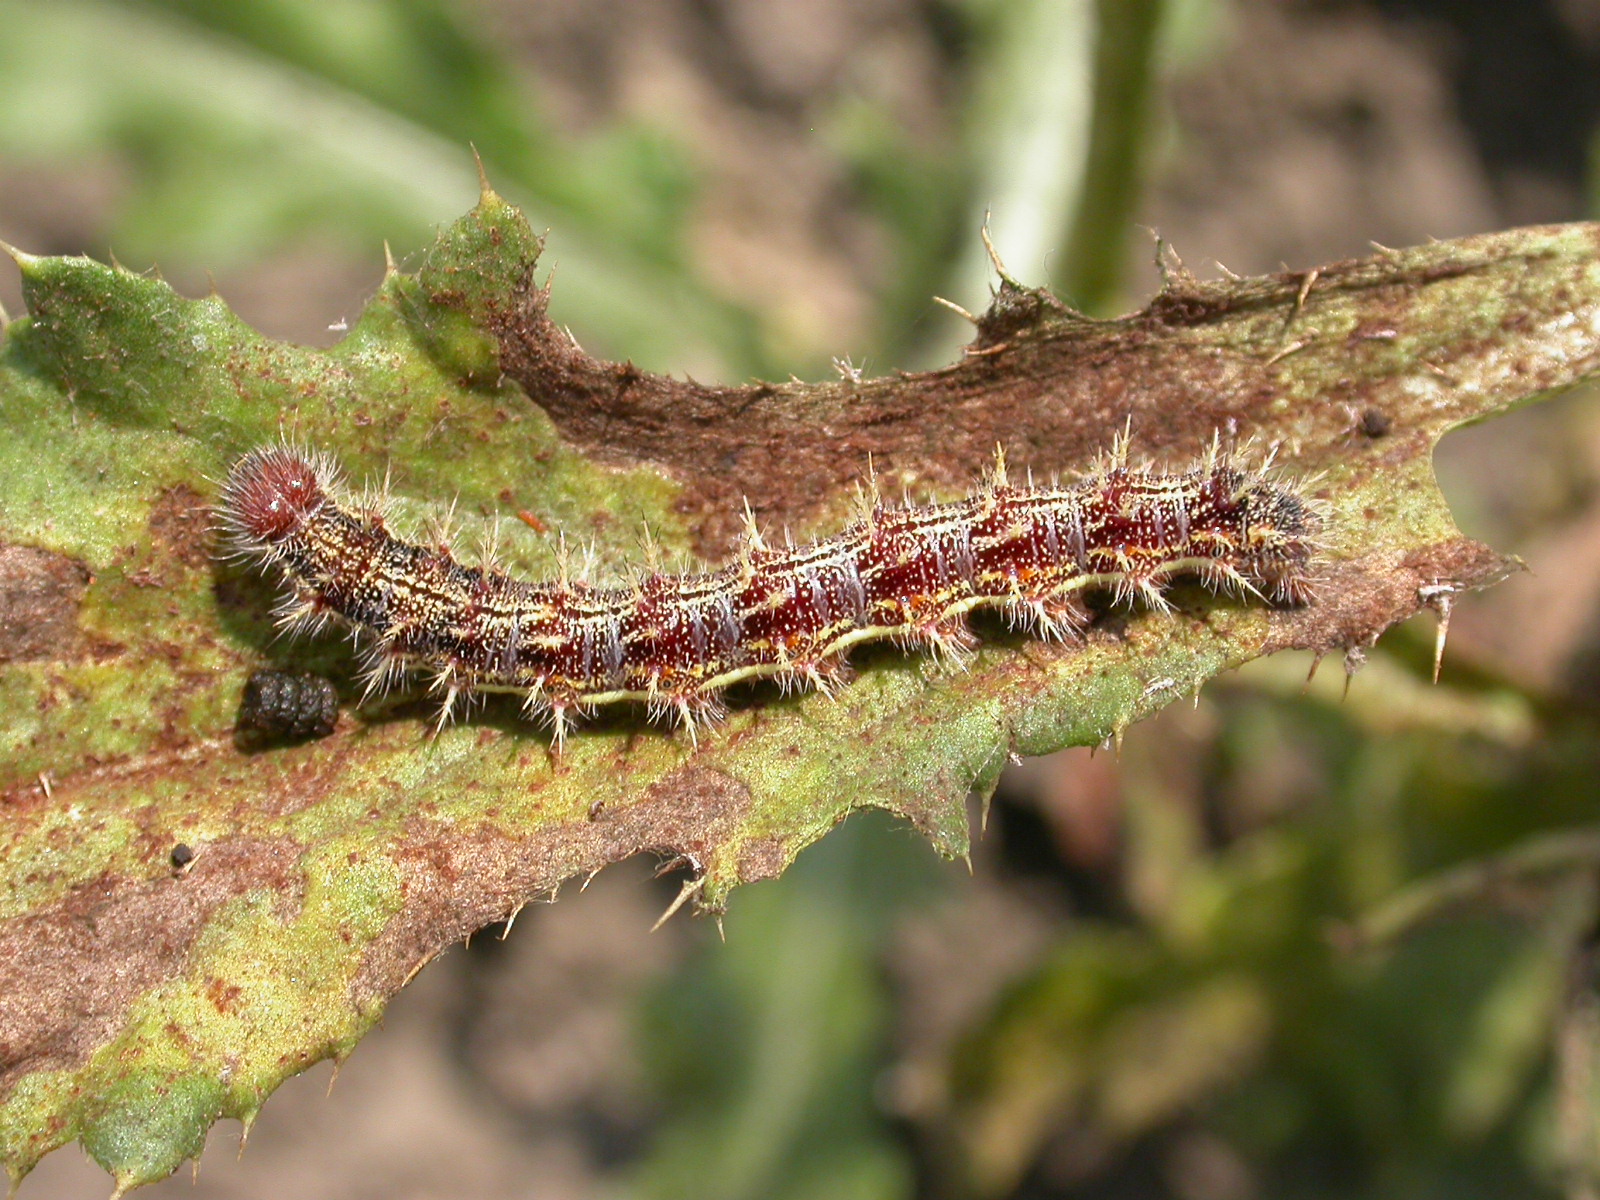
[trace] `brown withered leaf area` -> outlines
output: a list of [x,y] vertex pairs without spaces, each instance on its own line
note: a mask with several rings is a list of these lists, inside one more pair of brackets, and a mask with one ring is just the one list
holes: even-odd
[[[698,520],[700,549],[712,558],[726,551],[737,533],[740,502],[746,498],[763,521],[799,523],[860,478],[869,459],[886,475],[898,471],[931,488],[960,489],[1001,445],[1015,468],[1053,473],[1064,463],[1086,464],[1129,421],[1136,449],[1160,459],[1185,462],[1215,434],[1286,441],[1294,460],[1371,471],[1416,457],[1449,424],[1474,415],[1473,402],[1433,404],[1421,412],[1403,393],[1403,379],[1421,369],[1445,386],[1497,359],[1525,395],[1565,386],[1595,369],[1597,350],[1591,343],[1575,362],[1517,348],[1518,336],[1587,294],[1582,261],[1573,262],[1570,282],[1537,279],[1538,296],[1518,297],[1515,258],[1506,239],[1555,230],[1486,236],[1255,279],[1204,283],[1170,265],[1165,289],[1146,309],[1116,320],[1093,320],[1072,312],[1051,295],[1004,278],[961,360],[940,370],[861,381],[706,386],[588,357],[546,314],[549,293],[526,274],[513,312],[499,324],[503,368],[557,423],[566,438],[602,460],[659,463],[687,485],[680,506]],[[1475,275],[1505,287],[1503,314],[1468,338],[1439,327],[1434,303],[1450,283],[1470,284]],[[1408,371],[1395,372],[1395,349],[1409,346]]]
[[[17,920],[0,922],[0,1095],[30,1073],[79,1065],[119,1027],[131,1005],[165,979],[183,973],[190,947],[222,905],[263,889],[274,896],[277,917],[291,921],[304,896],[300,861],[307,848],[287,838],[267,839],[249,835],[208,839],[194,861],[180,868],[172,864],[173,840],[161,835],[155,813],[149,813],[140,842],[147,871],[141,876],[99,875]],[[516,837],[486,826],[472,833],[445,832],[424,817],[412,820],[388,852],[400,870],[406,903],[378,936],[362,947],[350,987],[351,1000],[359,1006],[391,997],[436,953],[486,925],[515,915],[530,899],[554,894],[564,880],[647,850],[670,862],[706,862],[715,846],[730,839],[749,812],[750,792],[742,783],[712,769],[690,764],[663,774],[637,803],[611,809],[597,805],[577,818]],[[317,803],[339,777],[332,765],[343,753],[360,752],[360,733],[348,728],[294,757],[317,759],[293,763],[270,790],[282,803],[266,816],[284,816]],[[61,781],[60,796],[95,777],[115,777],[135,792],[163,773],[178,774],[183,759],[169,756],[85,772],[89,779]],[[790,859],[777,839],[753,838],[742,845],[738,869],[747,882],[777,876]],[[0,810],[16,813],[49,800],[39,788],[16,788],[0,802]],[[226,991],[219,982],[205,993],[215,1003]]]
[[163,491],[151,511],[149,525],[152,537],[172,557],[187,566],[196,568],[207,566],[212,552],[213,542],[211,528],[214,520],[212,502],[188,486],[178,485]]
[[[81,755],[41,780],[12,776],[0,796],[14,851],[12,896],[38,895],[0,923],[0,1155],[14,1174],[74,1136],[126,1185],[168,1173],[221,1114],[248,1118],[283,1077],[349,1050],[419,967],[457,940],[586,874],[643,851],[680,864],[708,907],[720,907],[735,884],[774,876],[856,806],[880,804],[914,823],[946,854],[966,847],[965,795],[991,787],[1007,755],[1097,743],[1232,666],[1287,647],[1324,653],[1367,647],[1389,625],[1505,575],[1517,565],[1456,531],[1431,474],[1430,452],[1444,430],[1587,378],[1600,364],[1600,258],[1595,225],[1510,231],[1259,279],[1199,282],[1174,265],[1164,291],[1141,312],[1096,322],[1006,278],[960,360],[941,370],[853,382],[704,386],[586,357],[548,317],[526,241],[514,296],[461,297],[492,322],[509,388],[495,405],[537,404],[571,446],[595,461],[665,470],[707,558],[727,552],[746,495],[762,521],[807,530],[836,515],[870,457],[887,488],[961,492],[1003,444],[1014,472],[1081,469],[1130,424],[1136,454],[1185,464],[1215,435],[1277,456],[1328,513],[1314,604],[1272,612],[1179,589],[1176,616],[1113,614],[1076,646],[998,637],[967,674],[939,673],[891,655],[875,657],[837,701],[737,695],[730,719],[693,748],[622,713],[607,714],[560,758],[500,700],[429,741],[430,707],[412,698],[346,715],[330,738],[304,745],[252,749],[227,736],[192,737],[174,717],[146,755]],[[148,535],[168,556],[166,588],[188,588],[204,608],[203,653],[251,661],[263,589],[200,553],[207,498],[185,483],[150,489]],[[44,549],[0,546],[0,661],[64,658],[76,644],[90,569]],[[209,668],[168,647],[175,695],[208,697]],[[518,226],[487,196],[473,221],[517,246]],[[152,1132],[151,1104],[189,1114]],[[172,847],[193,841],[196,860],[174,868]],[[153,590],[129,575],[131,601]]]
[[[640,801],[614,812],[601,808],[578,819],[524,838],[509,838],[486,829],[465,838],[440,839],[436,830],[417,828],[395,854],[406,870],[408,892],[414,899],[364,952],[352,989],[358,1000],[385,999],[400,989],[425,961],[484,926],[513,917],[533,897],[555,897],[564,881],[648,850],[658,854],[667,865],[706,861],[713,847],[728,840],[748,813],[751,797],[745,785],[715,770],[689,765],[670,773],[651,786]],[[779,847],[757,840],[745,846],[740,865],[748,881],[776,877],[787,863]]]
[[[79,1065],[122,1024],[130,1001],[182,970],[190,948],[222,904],[257,889],[268,889],[292,910],[301,884],[296,865],[302,848],[288,842],[237,837],[207,847],[205,871],[156,873],[147,879],[104,875],[72,889],[62,900],[0,925],[0,1089],[29,1073]],[[170,859],[170,846],[162,845],[157,860]]]
[[64,657],[63,648],[77,644],[77,609],[91,580],[90,571],[81,563],[61,555],[31,547],[0,545],[0,663]]

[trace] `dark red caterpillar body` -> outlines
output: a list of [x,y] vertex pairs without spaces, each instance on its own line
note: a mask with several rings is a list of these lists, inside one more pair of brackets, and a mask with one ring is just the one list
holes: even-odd
[[1069,485],[1013,486],[1001,462],[967,499],[950,504],[887,506],[871,495],[859,520],[833,536],[799,546],[771,547],[751,527],[735,560],[705,574],[642,573],[625,586],[602,587],[571,577],[534,584],[393,536],[378,512],[343,501],[332,462],[278,444],[253,451],[235,464],[224,490],[221,518],[238,552],[279,566],[294,590],[279,618],[293,628],[337,616],[369,635],[369,690],[377,690],[411,668],[431,671],[447,717],[458,697],[485,690],[523,694],[528,712],[550,716],[560,746],[574,712],[622,700],[642,701],[691,730],[719,714],[719,692],[740,680],[771,675],[785,686],[832,688],[847,678],[846,654],[858,642],[886,639],[960,656],[971,642],[964,614],[989,607],[1047,637],[1075,637],[1090,618],[1083,597],[1093,590],[1165,610],[1164,585],[1177,576],[1193,576],[1212,589],[1288,605],[1307,602],[1319,521],[1311,503],[1292,488],[1212,451],[1192,470],[1170,473],[1131,468],[1120,447],[1088,477]]

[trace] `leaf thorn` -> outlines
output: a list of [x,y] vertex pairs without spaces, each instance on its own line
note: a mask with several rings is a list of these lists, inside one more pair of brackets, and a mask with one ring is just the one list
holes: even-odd
[[480,205],[498,198],[488,179],[483,159],[475,144],[470,144],[476,166],[480,190]]
[[652,926],[650,932],[654,932],[661,928],[687,901],[702,891],[707,881],[707,876],[702,876],[686,881],[677,896]]
[[1418,599],[1435,611],[1438,617],[1432,671],[1432,683],[1438,684],[1457,587],[1448,583],[1431,584],[1418,588]]
[[940,296],[935,295],[931,297],[933,302],[942,306],[962,317],[975,326],[979,324],[978,318],[959,304]]
[[1014,288],[1023,287],[1008,271],[995,246],[990,233],[990,223],[991,213],[986,209],[980,231],[980,236],[988,256],[1003,285],[1008,285]]

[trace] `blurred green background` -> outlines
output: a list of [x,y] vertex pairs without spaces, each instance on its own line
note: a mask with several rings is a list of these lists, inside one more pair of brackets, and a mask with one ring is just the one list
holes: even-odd
[[[1307,661],[1264,661],[1130,732],[1120,756],[1069,751],[1007,775],[968,874],[886,819],[857,818],[807,853],[789,876],[737,893],[725,929],[681,918],[646,934],[677,885],[629,862],[425,971],[325,1094],[325,1067],[270,1102],[242,1159],[215,1143],[198,1178],[153,1188],[193,1196],[816,1198],[1600,1197],[1600,1013],[1595,959],[1600,848],[1600,411],[1581,393],[1445,442],[1438,465],[1465,530],[1525,555],[1533,572],[1458,605],[1442,682],[1430,685],[1431,626],[1394,631],[1350,682],[1333,662],[1306,688]],[[196,294],[212,287],[272,335],[329,344],[382,276],[385,241],[401,262],[475,200],[474,146],[493,184],[548,229],[556,315],[590,351],[704,379],[876,373],[949,361],[967,330],[933,295],[979,311],[992,279],[976,233],[986,217],[1009,270],[1098,315],[1136,308],[1154,287],[1153,228],[1201,275],[1303,268],[1368,248],[1590,214],[1600,86],[1600,3],[1590,0],[180,0],[0,0],[0,238],[36,253],[112,254]],[[105,1178],[71,1151],[51,1157],[21,1187],[22,1200],[104,1195]],[[5,270],[0,303],[20,312],[16,273]]]

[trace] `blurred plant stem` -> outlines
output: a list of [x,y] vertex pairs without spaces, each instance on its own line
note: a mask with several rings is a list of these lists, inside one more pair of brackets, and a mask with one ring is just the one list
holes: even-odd
[[1600,826],[1565,829],[1532,837],[1500,853],[1466,862],[1424,878],[1404,888],[1361,916],[1355,927],[1359,945],[1373,945],[1391,941],[1455,905],[1490,898],[1497,888],[1513,886],[1543,876],[1564,874],[1578,869],[1580,874],[1600,870]]
[[1156,58],[1167,0],[1099,0],[1093,114],[1078,205],[1067,226],[1071,231],[1059,271],[1052,272],[1056,290],[1078,309],[1094,315],[1108,315],[1119,299],[1132,213],[1136,212],[1143,179],[1150,111],[1156,77]]
[[[1080,204],[1093,124],[1095,57],[1098,6],[1095,0],[1022,0],[993,6],[979,18],[989,26],[980,37],[980,62],[973,67],[974,90],[967,113],[968,156],[975,172],[968,226],[988,225],[997,253],[1017,278],[1036,283],[1045,273],[1047,255],[1058,250]],[[969,237],[949,283],[949,296],[974,311],[982,308],[994,270],[979,240]]]
[[[970,225],[988,221],[997,253],[1012,273],[1026,282],[1049,276],[1070,305],[1092,314],[1104,313],[1117,302],[1131,220],[1137,206],[1166,0],[1030,0],[995,7],[969,117],[970,156],[976,171]],[[952,298],[974,309],[986,293],[993,269],[978,241],[970,240],[949,286]]]

